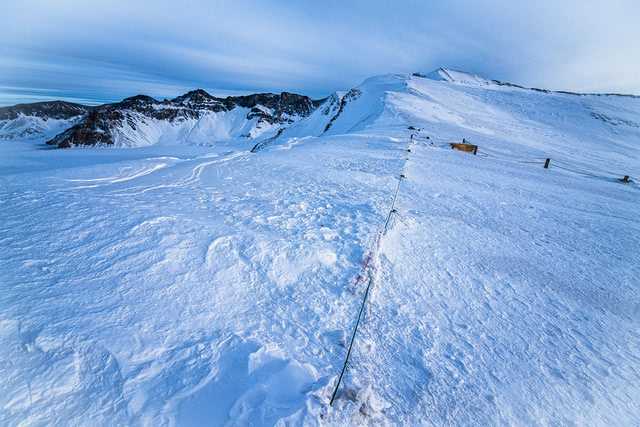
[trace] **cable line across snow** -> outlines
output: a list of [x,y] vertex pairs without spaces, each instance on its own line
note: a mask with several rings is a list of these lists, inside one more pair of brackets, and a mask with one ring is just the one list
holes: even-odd
[[[341,383],[344,374],[348,369],[350,356],[360,322],[373,280],[373,277],[370,276],[365,293],[357,319],[351,339],[346,357],[339,377],[330,401],[330,406],[333,404]],[[381,233],[378,238],[378,248],[381,239],[386,233],[388,229],[392,215],[396,212],[395,206],[401,183],[405,177],[404,173],[410,151],[411,146],[415,141],[412,134],[411,137],[410,142],[406,151],[405,161],[404,161],[399,178],[398,184],[392,200],[391,206]],[[372,252],[369,252],[369,255],[364,267],[365,272],[372,258]],[[354,286],[358,284],[361,278],[360,274],[357,278]]]

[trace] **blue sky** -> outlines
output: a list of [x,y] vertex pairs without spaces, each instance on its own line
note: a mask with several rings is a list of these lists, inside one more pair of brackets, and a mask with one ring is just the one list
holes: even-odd
[[96,104],[141,93],[167,99],[198,87],[217,95],[273,91],[290,91],[320,97],[356,86],[372,74],[407,73],[445,67],[468,71],[490,78],[534,87],[585,92],[640,93],[640,0],[488,1],[298,1],[134,1],[0,0],[0,105],[55,99],[64,99]]

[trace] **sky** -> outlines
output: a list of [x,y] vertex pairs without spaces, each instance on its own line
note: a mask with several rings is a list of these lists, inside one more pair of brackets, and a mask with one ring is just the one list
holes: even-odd
[[297,92],[318,98],[357,86],[368,77],[379,74],[425,72],[441,67],[466,71],[489,78],[531,87],[582,92],[640,93],[640,0],[468,1],[456,0],[390,1],[261,1],[91,0],[0,0],[0,105],[61,99],[91,104],[115,101],[141,93],[160,99],[171,98],[198,87],[219,96],[260,92]]

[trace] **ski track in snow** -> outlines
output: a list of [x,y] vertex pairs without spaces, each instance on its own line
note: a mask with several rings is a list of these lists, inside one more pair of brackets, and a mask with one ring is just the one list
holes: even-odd
[[[0,143],[0,284],[0,424],[272,425],[277,424],[563,424],[633,425],[640,417],[640,287],[639,186],[443,149],[448,141],[463,135],[488,148],[538,157],[549,154],[589,168],[632,170],[637,167],[637,135],[627,128],[609,126],[578,109],[578,104],[632,118],[632,104],[554,95],[547,106],[541,94],[384,76],[367,82],[322,138],[295,134],[295,127],[257,153],[232,149],[232,144],[214,147],[162,146],[131,149],[37,150],[32,142],[12,141]],[[351,364],[332,407],[327,406],[346,353],[364,291],[364,280],[354,287],[370,250],[375,252],[368,270],[374,280],[352,353]],[[405,157],[409,157],[388,232],[380,238]],[[300,122],[301,129],[324,129],[317,112]],[[406,152],[411,132],[418,138]],[[424,129],[409,132],[407,123]]]

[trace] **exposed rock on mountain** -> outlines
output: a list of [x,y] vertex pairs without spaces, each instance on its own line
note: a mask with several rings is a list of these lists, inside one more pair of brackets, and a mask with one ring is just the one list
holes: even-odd
[[[483,78],[474,74],[442,68],[429,73],[415,73],[411,76],[393,75],[374,76],[350,91],[336,92],[325,99],[317,100],[305,96],[284,92],[280,94],[267,93],[219,98],[198,89],[172,99],[160,101],[145,95],[130,97],[118,103],[92,107],[57,101],[0,108],[0,139],[38,139],[61,148],[77,146],[104,146],[137,147],[156,145],[199,145],[230,144],[238,148],[256,151],[277,141],[312,136],[327,136],[359,132],[376,127],[383,129],[420,111],[430,118],[424,123],[408,122],[404,125],[435,127],[441,122],[454,123],[471,133],[462,137],[484,136],[496,132],[488,130],[495,116],[502,115],[505,122],[515,113],[502,114],[503,104],[518,105],[517,114],[522,115],[526,105],[532,101],[532,112],[526,115],[543,121],[547,119],[539,114],[539,105],[549,105],[559,110],[569,103],[571,111],[583,110],[588,104],[587,115],[578,115],[573,123],[597,119],[608,123],[611,132],[621,133],[638,126],[636,114],[629,114],[627,103],[634,109],[637,97],[608,94],[576,94],[528,88]],[[453,95],[442,100],[434,101],[443,92],[465,92],[465,102]],[[492,110],[486,127],[468,126],[469,122],[484,123],[479,117]],[[609,100],[620,106],[610,111]],[[501,100],[489,106],[487,98]],[[465,112],[474,110],[473,116],[467,117]]]
[[84,115],[95,107],[88,106],[62,101],[52,101],[50,102],[42,102],[27,104],[20,104],[8,107],[0,107],[0,120],[12,120],[17,118],[21,115],[38,117],[52,119],[68,119],[77,116]]
[[78,122],[80,118],[95,108],[63,101],[53,101],[28,104],[20,104],[8,107],[0,107],[0,139],[30,139],[42,137],[50,137]]
[[324,100],[317,101],[305,96],[283,92],[279,94],[268,93],[222,98],[214,97],[199,88],[171,100],[159,101],[144,95],[140,95],[128,98],[119,103],[98,107],[87,114],[81,122],[53,138],[46,144],[55,145],[61,148],[76,146],[115,145],[122,146],[142,146],[162,143],[169,136],[175,141],[192,144],[203,144],[247,138],[276,135],[284,126],[308,115],[316,109]]

